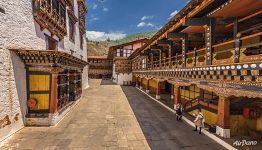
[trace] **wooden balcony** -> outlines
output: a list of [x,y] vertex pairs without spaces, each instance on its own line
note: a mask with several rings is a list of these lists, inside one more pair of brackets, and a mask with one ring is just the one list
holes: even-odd
[[33,12],[35,21],[40,25],[41,30],[48,29],[51,33],[52,35],[56,35],[60,40],[63,39],[66,34],[67,34],[66,25],[64,18],[58,14],[59,13],[48,4],[47,0],[34,0],[33,3]]

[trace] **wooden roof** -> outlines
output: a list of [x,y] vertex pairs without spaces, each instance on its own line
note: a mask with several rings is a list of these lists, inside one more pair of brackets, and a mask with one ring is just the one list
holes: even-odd
[[56,66],[72,68],[83,68],[89,63],[85,61],[71,55],[67,53],[55,50],[27,50],[15,49],[11,49],[11,51],[15,52],[25,64],[25,65],[34,66]]
[[244,17],[252,14],[256,12],[261,10],[262,8],[262,0],[229,0],[229,1],[225,3],[215,10],[207,15],[210,17]]

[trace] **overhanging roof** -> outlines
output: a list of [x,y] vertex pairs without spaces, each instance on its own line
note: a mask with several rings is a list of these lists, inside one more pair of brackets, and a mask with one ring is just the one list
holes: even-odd
[[36,66],[55,66],[81,68],[81,69],[85,67],[88,63],[85,61],[71,55],[67,53],[55,50],[27,50],[15,49],[11,49],[11,51],[15,52],[21,59],[25,64],[25,65]]
[[262,6],[262,0],[229,0],[229,1],[225,3],[212,12],[207,16],[211,17],[244,17],[260,10],[261,10]]

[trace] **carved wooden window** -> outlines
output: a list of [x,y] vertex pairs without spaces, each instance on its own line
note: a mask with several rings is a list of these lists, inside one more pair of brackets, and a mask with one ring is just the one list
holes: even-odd
[[59,14],[64,20],[65,22],[66,20],[66,10],[64,6],[60,4],[60,10]]
[[46,39],[46,49],[49,50],[57,50],[58,48],[58,42],[54,39],[51,37],[47,35],[45,35]]
[[65,106],[69,101],[69,75],[67,70],[63,71],[65,72],[60,72],[58,76],[58,93],[57,97],[58,101],[58,109],[64,108],[62,107]]
[[70,41],[74,42],[75,40],[75,25],[71,18],[69,16],[69,37]]
[[80,37],[80,49],[83,50],[83,36],[80,32],[79,39]]
[[200,96],[200,90],[197,86],[193,85],[191,86],[185,86],[181,87],[180,94],[181,92],[181,98],[184,100],[193,100],[197,97]]
[[54,11],[55,9],[58,14],[59,12],[59,4],[58,0],[52,0],[52,8]]
[[117,49],[117,51],[116,56],[119,57],[121,56],[121,49]]
[[145,69],[146,67],[146,58],[143,58],[142,61],[142,68]]

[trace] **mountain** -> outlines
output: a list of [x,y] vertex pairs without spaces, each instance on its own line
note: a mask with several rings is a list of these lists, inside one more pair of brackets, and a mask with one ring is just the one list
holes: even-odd
[[107,55],[110,46],[112,46],[117,45],[133,41],[139,39],[143,38],[147,38],[149,39],[157,32],[155,31],[151,32],[146,32],[140,33],[129,35],[126,37],[120,40],[112,41],[87,41],[88,56],[102,56]]
[[87,44],[88,56],[103,56],[107,55],[108,51],[110,46],[112,46],[111,42],[105,41],[87,41]]
[[143,38],[147,38],[150,39],[156,32],[157,31],[154,31],[150,32],[143,32],[130,35],[129,35],[126,37],[120,40],[114,41],[112,41],[112,45],[116,45],[125,43],[133,41],[139,39]]

